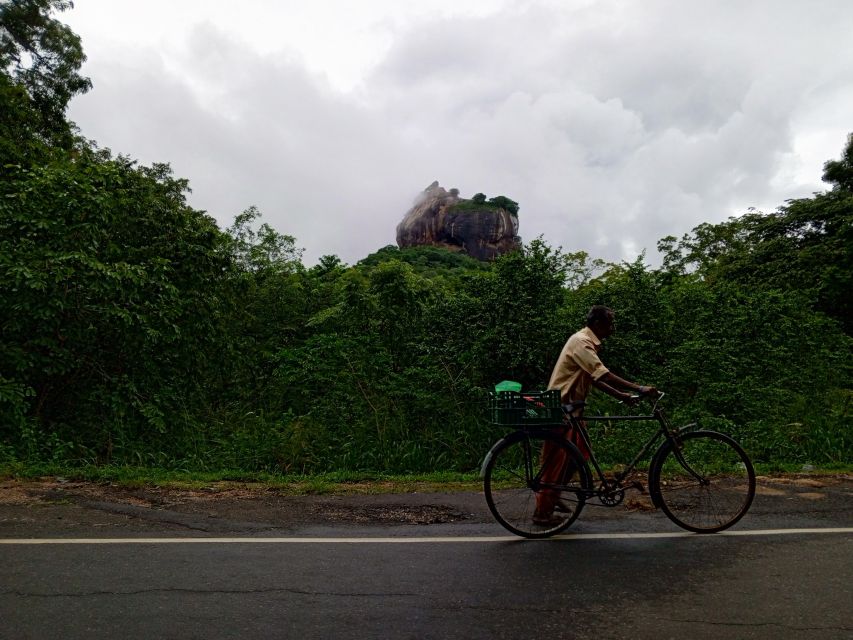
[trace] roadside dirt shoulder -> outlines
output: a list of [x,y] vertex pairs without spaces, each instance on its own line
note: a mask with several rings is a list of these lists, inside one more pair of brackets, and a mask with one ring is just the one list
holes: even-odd
[[489,516],[479,491],[465,491],[389,493],[368,493],[364,487],[349,488],[340,494],[292,495],[285,489],[271,488],[258,484],[214,483],[202,489],[152,487],[130,488],[116,485],[43,479],[41,480],[0,480],[0,537],[20,536],[30,531],[31,536],[44,527],[70,533],[77,529],[95,527],[107,531],[139,533],[154,529],[192,530],[214,534],[290,530],[311,525],[416,524],[420,525],[488,521]]
[[[53,535],[74,535],[77,531],[97,529],[108,535],[138,535],[156,531],[189,531],[214,535],[292,531],[309,526],[418,525],[461,523],[487,523],[492,521],[481,492],[467,486],[465,490],[438,491],[431,484],[428,491],[376,492],[387,488],[374,484],[344,485],[334,494],[310,495],[291,495],[291,491],[259,484],[217,483],[198,489],[151,487],[131,488],[117,485],[68,481],[54,477],[37,480],[0,480],[0,537],[34,536],[49,532]],[[763,476],[759,478],[755,510],[770,512],[784,503],[786,509],[809,511],[853,501],[853,475],[791,474],[782,476]],[[644,511],[652,509],[646,494],[630,496],[616,511]]]

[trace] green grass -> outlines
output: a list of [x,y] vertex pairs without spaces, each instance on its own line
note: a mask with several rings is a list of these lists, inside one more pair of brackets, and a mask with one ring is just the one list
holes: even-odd
[[0,479],[11,478],[25,480],[62,478],[69,481],[108,483],[126,487],[154,486],[168,488],[197,489],[207,487],[227,488],[237,486],[245,488],[271,489],[290,495],[429,492],[477,491],[482,485],[478,473],[442,472],[406,475],[392,475],[379,473],[346,471],[305,476],[225,470],[206,472],[123,466],[96,466],[72,467],[50,464],[29,465],[21,463],[0,464]]
[[801,463],[763,463],[753,464],[757,475],[792,474],[801,474],[806,473],[810,475],[822,475],[849,474],[853,473],[853,464],[849,463],[830,463],[823,465],[805,465]]
[[[482,480],[477,472],[466,473],[446,471],[421,474],[400,475],[379,473],[346,471],[305,476],[225,470],[206,472],[123,466],[95,466],[73,467],[51,464],[0,463],[0,479],[39,480],[53,480],[60,478],[73,482],[107,483],[123,487],[158,487],[174,489],[193,489],[210,488],[224,490],[231,488],[270,490],[286,495],[334,495],[482,491]],[[835,464],[803,469],[803,464],[756,464],[756,475],[782,475],[787,474],[832,475],[853,473],[853,464]]]

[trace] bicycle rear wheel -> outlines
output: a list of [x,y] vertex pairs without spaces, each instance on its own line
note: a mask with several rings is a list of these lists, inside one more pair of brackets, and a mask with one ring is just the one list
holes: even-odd
[[[559,436],[546,432],[517,432],[504,439],[490,451],[484,474],[484,492],[490,511],[499,523],[514,534],[530,538],[542,538],[554,535],[566,529],[580,514],[592,483],[586,462],[576,447]],[[538,503],[546,508],[546,514],[536,513]],[[534,522],[534,515],[538,516],[538,522]]]
[[708,431],[696,431],[678,436],[678,446],[674,447],[669,443],[656,458],[657,462],[651,470],[652,484],[650,488],[656,495],[659,506],[669,519],[682,528],[699,533],[714,533],[729,528],[740,520],[749,509],[755,495],[755,474],[752,463],[743,449],[732,439],[724,434]]

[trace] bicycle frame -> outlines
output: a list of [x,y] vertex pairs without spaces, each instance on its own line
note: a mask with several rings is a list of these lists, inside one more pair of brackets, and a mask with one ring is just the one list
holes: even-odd
[[[685,469],[701,481],[702,480],[679,455],[678,435],[697,426],[697,423],[691,423],[677,429],[673,429],[662,409],[657,406],[664,394],[660,394],[653,406],[652,413],[648,415],[628,415],[606,416],[599,415],[583,416],[575,416],[565,413],[566,421],[550,426],[539,425],[532,428],[524,428],[520,430],[532,435],[546,433],[552,433],[555,428],[566,430],[575,429],[579,432],[586,448],[590,453],[589,460],[601,484],[598,489],[583,492],[586,498],[604,495],[625,488],[622,484],[639,463],[663,437],[663,442],[658,447],[649,466],[653,468],[655,458],[663,452],[669,442],[676,450],[676,454]],[[626,467],[611,480],[607,480],[601,467],[594,454],[589,436],[585,428],[580,425],[582,421],[612,421],[658,421],[659,427]],[[529,444],[525,442],[525,467],[524,472],[529,486],[542,486],[538,477],[534,471],[533,460],[537,452],[531,450]],[[494,446],[487,454],[483,461],[481,474],[484,472],[494,450]],[[657,506],[657,497],[652,495],[653,502]],[[551,486],[550,488],[559,490],[560,486]]]
[[[646,415],[630,415],[604,416],[600,415],[582,416],[575,416],[567,415],[569,427],[577,430],[580,435],[589,454],[589,461],[592,465],[601,483],[600,489],[592,493],[591,497],[606,492],[623,488],[623,482],[634,470],[642,459],[663,439],[663,444],[659,445],[655,457],[661,452],[665,442],[671,442],[673,447],[678,451],[678,434],[697,426],[697,423],[691,423],[678,429],[673,429],[663,411],[658,405],[664,394],[660,394],[653,407],[652,414]],[[587,430],[582,426],[581,422],[626,421],[653,421],[659,422],[659,427],[635,456],[631,462],[610,481],[607,480],[601,467],[595,456]],[[685,469],[701,480],[684,460],[680,460]],[[679,458],[681,454],[675,453]]]

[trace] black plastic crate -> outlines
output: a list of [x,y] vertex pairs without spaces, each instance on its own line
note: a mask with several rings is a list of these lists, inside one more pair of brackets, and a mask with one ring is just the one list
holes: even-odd
[[493,392],[489,393],[489,410],[491,422],[496,425],[509,426],[525,426],[557,424],[562,422],[563,416],[559,389],[540,392],[515,392],[509,391]]

